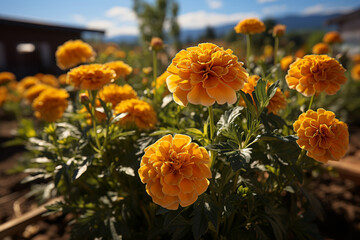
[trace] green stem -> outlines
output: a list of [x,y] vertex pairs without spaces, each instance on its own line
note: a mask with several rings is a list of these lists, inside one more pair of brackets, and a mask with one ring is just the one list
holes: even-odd
[[63,155],[58,143],[57,139],[56,130],[56,125],[52,122],[53,123],[49,123],[49,127],[53,128],[54,130],[51,134],[53,141],[54,146],[55,144],[56,150],[57,152],[62,163],[63,161]]
[[247,71],[250,72],[250,65],[251,49],[251,36],[250,34],[246,34],[247,49],[246,62]]
[[155,50],[152,51],[153,55],[153,82],[155,83],[154,90],[154,99],[156,99],[156,95],[157,79],[157,51]]
[[[277,53],[278,55],[279,41],[279,37],[276,36],[275,38],[274,49],[274,64],[277,65],[278,63],[278,58]],[[275,81],[277,81],[279,77],[279,70],[280,69],[276,68],[275,75]]]
[[93,128],[94,132],[95,140],[97,148],[100,149],[101,147],[101,145],[98,136],[97,132],[96,115],[96,93],[97,95],[96,91],[94,91],[88,90],[89,97],[91,102],[91,115],[90,113],[92,120]]
[[308,110],[310,110],[313,104],[315,95],[313,95],[310,100],[309,107],[308,105]]
[[[213,143],[213,140],[215,127],[214,123],[213,110],[212,106],[210,106],[208,107],[210,122],[210,142]],[[211,169],[214,164],[215,156],[215,152],[212,150],[210,150],[211,164]]]

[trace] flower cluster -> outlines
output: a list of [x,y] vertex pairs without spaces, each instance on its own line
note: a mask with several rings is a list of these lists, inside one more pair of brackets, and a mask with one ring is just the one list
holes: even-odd
[[66,42],[63,45],[59,46],[56,52],[56,60],[58,67],[64,70],[75,66],[81,63],[84,63],[89,62],[94,60],[96,54],[90,45],[80,40],[70,40]]
[[166,69],[171,74],[166,80],[169,91],[173,93],[173,97],[176,103],[185,107],[189,103],[207,106],[213,105],[215,101],[219,104],[227,103],[231,104],[235,103],[237,99],[236,92],[242,88],[247,81],[248,75],[244,68],[242,67],[243,63],[238,62],[237,57],[232,54],[232,49],[225,50],[214,44],[208,43],[203,43],[195,47],[190,47],[179,52],[172,61],[171,65]]
[[321,108],[316,111],[310,110],[305,113],[301,114],[293,126],[296,133],[299,138],[297,142],[299,146],[307,151],[307,155],[318,161],[326,163],[327,161],[332,160],[338,161],[342,157],[344,156],[347,150],[349,139],[348,127],[345,123],[336,119],[334,113]]
[[112,61],[114,62],[110,62],[103,64],[106,66],[111,69],[115,71],[116,74],[115,79],[117,79],[121,77],[125,77],[131,74],[133,70],[132,67],[122,61]]
[[204,147],[200,147],[195,143],[191,143],[191,138],[185,135],[178,134],[173,137],[169,135],[163,137],[156,142],[145,149],[145,154],[142,158],[139,170],[138,171],[141,181],[146,184],[146,191],[152,198],[155,203],[165,208],[172,210],[178,209],[179,204],[183,207],[189,206],[195,202],[200,194],[205,192],[209,184],[208,178],[213,177],[209,168],[210,162],[209,155]]
[[311,96],[318,93],[325,91],[327,94],[332,95],[336,93],[340,89],[340,85],[345,83],[347,79],[344,74],[345,70],[339,62],[333,58],[326,55],[308,55],[301,59],[297,59],[295,62],[291,64],[286,79],[288,85],[290,89],[295,89],[301,93],[305,96]]

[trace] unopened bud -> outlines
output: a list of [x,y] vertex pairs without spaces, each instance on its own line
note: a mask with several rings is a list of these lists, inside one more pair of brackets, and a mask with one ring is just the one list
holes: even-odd
[[152,50],[158,51],[162,49],[164,44],[163,45],[163,40],[161,38],[157,37],[153,37],[151,41],[150,46]]
[[81,104],[86,105],[90,103],[90,101],[89,96],[85,93],[81,93],[80,96],[80,100]]
[[278,24],[274,26],[273,31],[273,36],[276,37],[280,37],[284,35],[286,30],[286,26],[281,24]]

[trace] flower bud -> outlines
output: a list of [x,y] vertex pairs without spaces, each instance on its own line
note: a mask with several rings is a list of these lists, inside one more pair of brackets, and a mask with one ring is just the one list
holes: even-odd
[[163,41],[161,38],[157,37],[153,37],[150,44],[151,49],[157,51],[161,50],[164,46]]
[[284,35],[286,30],[286,26],[281,24],[278,24],[274,26],[273,31],[273,37],[280,37]]
[[89,96],[85,93],[81,93],[80,96],[80,100],[81,104],[86,105],[90,103],[90,101]]

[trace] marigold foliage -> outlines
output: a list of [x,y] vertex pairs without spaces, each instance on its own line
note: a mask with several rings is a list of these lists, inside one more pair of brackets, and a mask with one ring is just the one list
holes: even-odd
[[307,155],[318,161],[326,163],[327,161],[332,160],[337,161],[344,156],[347,150],[349,142],[349,134],[347,124],[335,118],[335,114],[320,107],[316,112],[312,110],[308,110],[307,112],[300,115],[297,121],[293,124],[294,130],[299,138],[297,142],[299,146],[307,151]]
[[354,80],[359,81],[360,81],[360,64],[356,64],[352,69],[351,72],[351,76]]
[[243,67],[243,63],[238,62],[238,58],[233,53],[231,49],[225,50],[211,43],[202,43],[195,47],[190,47],[177,53],[171,64],[166,70],[171,74],[166,81],[169,91],[173,93],[174,101],[180,105],[185,106],[189,103],[197,105],[210,106],[216,102],[220,104],[230,103],[231,104],[235,103],[237,99],[236,92],[242,88],[247,80],[248,74]]
[[68,105],[67,99],[69,95],[65,90],[61,89],[50,88],[43,91],[38,97],[33,100],[32,106],[35,112],[35,116],[39,119],[44,120],[48,122],[53,122],[61,118],[64,112]]
[[56,58],[57,66],[61,69],[65,70],[75,66],[81,63],[83,63],[90,62],[94,60],[96,55],[92,47],[88,44],[80,40],[70,40],[61,45],[57,48],[56,54]]
[[312,52],[315,54],[327,54],[329,52],[329,48],[328,44],[324,43],[318,43],[314,45],[312,49]]
[[336,43],[341,43],[343,41],[340,34],[336,31],[333,31],[326,33],[323,38],[323,42],[331,44]]
[[0,72],[0,84],[3,84],[14,81],[16,80],[16,76],[13,73],[9,72]]
[[241,21],[234,27],[235,32],[237,33],[248,34],[255,34],[264,32],[266,29],[265,25],[261,20],[254,18],[249,18]]
[[283,57],[280,61],[280,66],[283,71],[287,71],[290,65],[294,60],[294,58],[290,55]]
[[339,62],[333,58],[326,55],[308,55],[301,59],[298,59],[290,65],[290,68],[287,74],[286,79],[289,88],[294,89],[301,93],[305,96],[311,96],[325,91],[328,95],[333,95],[340,89],[340,85],[345,83],[347,79],[344,74],[345,70]]
[[75,88],[79,89],[92,90],[97,90],[101,88],[105,85],[110,83],[115,79],[116,75],[115,71],[104,65],[100,64],[90,64],[88,65],[82,65],[78,67],[71,69],[67,74],[67,82],[73,84]]
[[153,202],[165,208],[172,210],[178,209],[179,205],[186,207],[192,204],[197,200],[198,196],[205,192],[209,184],[208,178],[212,177],[210,169],[210,161],[208,152],[203,147],[199,147],[196,143],[192,143],[190,137],[185,135],[178,134],[173,137],[170,135],[164,136],[155,143],[145,149],[145,154],[142,158],[139,170],[138,171],[141,181],[146,184],[146,191],[152,198]]
[[145,101],[137,99],[129,99],[121,101],[119,104],[117,104],[114,110],[114,115],[125,114],[117,123],[125,127],[127,127],[135,124],[138,128],[143,129],[153,129],[157,122],[157,118],[156,113],[151,105]]
[[122,61],[112,61],[114,62],[110,62],[103,64],[106,66],[115,71],[116,75],[115,79],[119,79],[118,78],[127,76],[131,74],[133,70],[132,67]]
[[105,102],[113,103],[111,104],[114,109],[116,105],[122,101],[128,99],[137,98],[137,95],[133,88],[130,85],[126,84],[124,86],[120,86],[116,84],[111,84],[104,86],[99,92],[99,97]]

